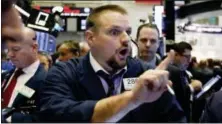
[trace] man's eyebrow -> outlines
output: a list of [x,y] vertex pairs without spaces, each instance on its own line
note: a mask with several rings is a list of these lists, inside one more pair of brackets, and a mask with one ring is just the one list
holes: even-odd
[[114,25],[109,28],[111,29],[121,29],[121,27],[119,26]]
[[132,28],[130,27],[128,27],[127,30],[132,30]]
[[141,38],[138,40],[148,40],[148,38]]
[[[114,25],[109,28],[110,29],[122,29],[124,28],[116,25]],[[133,28],[129,27],[125,30],[129,31],[128,30],[132,31],[132,29]]]
[[14,47],[11,48],[13,49],[18,49],[22,48],[18,46],[14,46]]
[[16,41],[16,39],[12,37],[8,36],[3,36],[2,39],[2,41]]

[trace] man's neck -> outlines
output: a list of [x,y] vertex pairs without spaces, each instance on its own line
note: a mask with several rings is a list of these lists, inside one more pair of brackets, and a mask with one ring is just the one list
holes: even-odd
[[147,62],[151,62],[155,60],[155,56],[149,58],[148,57]]
[[[119,70],[115,69],[114,69],[111,67],[105,62],[98,61],[100,60],[95,57],[97,56],[94,56],[91,52],[90,55],[92,58],[89,58],[94,60],[94,62],[92,63],[92,60],[90,60],[91,65],[92,64],[94,63],[95,64],[98,66],[95,68],[100,68],[101,67],[103,70],[104,71],[109,74],[112,75],[116,73],[120,70],[122,69],[117,69]],[[95,65],[92,65],[93,66],[95,67]],[[96,71],[95,69],[93,70]],[[100,67],[98,67],[99,65]]]
[[98,59],[96,55],[94,55],[91,51],[89,54],[90,58],[90,62],[92,66],[93,66],[95,71],[96,71],[95,68],[100,68],[104,70],[102,71],[106,71],[104,72],[108,73],[113,70],[111,69],[113,68],[111,68],[107,65],[106,65],[105,61],[104,63],[99,60],[101,59]]
[[27,68],[28,67],[40,59],[36,58],[35,58],[31,60],[29,64],[25,67],[22,68]]
[[144,61],[147,62],[151,62],[155,57],[156,56],[150,57],[144,57],[140,56],[139,58]]
[[180,65],[181,64],[179,64],[175,62],[172,64],[179,69],[181,70],[179,71],[187,71],[183,69],[182,69]]

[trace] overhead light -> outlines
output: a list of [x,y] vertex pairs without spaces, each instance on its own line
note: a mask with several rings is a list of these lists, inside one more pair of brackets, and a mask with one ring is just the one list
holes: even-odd
[[84,8],[84,12],[89,13],[90,11],[90,9],[88,8]]
[[52,13],[58,12],[61,13],[63,12],[63,7],[61,6],[55,6],[54,8],[53,6]]

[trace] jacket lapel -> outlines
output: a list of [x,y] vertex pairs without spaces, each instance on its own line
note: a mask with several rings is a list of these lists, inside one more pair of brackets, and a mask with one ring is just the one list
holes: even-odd
[[82,75],[80,79],[81,84],[83,85],[91,99],[96,100],[98,100],[106,97],[106,95],[101,81],[94,71],[90,63],[89,56],[89,54],[88,54],[83,58],[82,62],[79,67],[78,70],[81,70]]
[[124,78],[136,78],[140,76],[140,74],[141,74],[145,71],[142,66],[143,65],[139,62],[140,61],[129,57],[128,56],[127,63],[127,71],[124,76]]
[[[101,81],[94,71],[90,63],[89,56],[89,54],[88,54],[83,58],[82,62],[78,68],[79,72],[83,74],[82,75],[80,79],[81,84],[82,84],[87,91],[89,96],[94,100],[98,100],[106,97],[106,94]],[[133,61],[132,58],[128,58],[130,59],[127,59],[127,70],[123,77],[124,78],[137,77],[145,71],[142,67],[141,63],[138,61],[134,59]],[[122,92],[125,91],[123,82],[122,81],[122,86],[121,90]]]
[[[29,104],[29,103],[28,99],[29,100],[32,100],[33,96],[35,95],[37,91],[36,91],[40,85],[38,81],[40,78],[41,80],[44,75],[45,74],[44,69],[41,64],[40,66],[39,64],[39,66],[35,74],[29,79],[27,83],[25,83],[25,86],[34,90],[35,90],[35,92],[32,96],[31,98],[28,98],[20,93],[19,92],[15,99],[13,103],[13,106],[20,106],[24,104]],[[34,103],[32,102],[30,102],[30,103]]]
[[[143,68],[141,63],[137,60],[130,57],[128,57],[127,62],[127,70],[123,77],[123,79],[126,78],[138,78],[145,70]],[[121,92],[124,92],[125,90],[123,81],[122,80],[122,85]]]

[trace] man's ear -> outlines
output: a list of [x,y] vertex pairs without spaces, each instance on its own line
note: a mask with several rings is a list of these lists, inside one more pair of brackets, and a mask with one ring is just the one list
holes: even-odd
[[96,34],[92,31],[91,30],[87,30],[85,33],[85,38],[90,47],[92,47],[94,43],[95,39],[95,37],[93,36]]
[[38,45],[35,41],[35,43],[33,43],[32,48],[33,46],[33,51],[38,52]]

